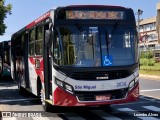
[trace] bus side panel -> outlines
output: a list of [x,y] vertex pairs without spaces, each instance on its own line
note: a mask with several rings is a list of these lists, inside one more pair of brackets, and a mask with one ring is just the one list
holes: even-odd
[[44,73],[43,69],[44,71],[43,61],[43,57],[36,57],[35,60],[35,68],[37,76],[40,78],[42,84],[44,81]]
[[37,82],[38,76],[43,84],[44,79],[43,70],[43,58],[41,57],[29,57],[28,59],[29,73],[29,77],[30,91],[31,92],[36,95],[37,95]]
[[36,95],[37,95],[37,74],[35,68],[35,58],[33,57],[29,57],[28,60],[29,74],[29,78],[30,92],[31,92]]

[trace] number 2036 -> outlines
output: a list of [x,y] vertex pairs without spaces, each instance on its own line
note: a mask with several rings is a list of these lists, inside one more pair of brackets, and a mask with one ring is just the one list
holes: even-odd
[[125,87],[126,86],[126,82],[117,82],[116,85],[118,87]]

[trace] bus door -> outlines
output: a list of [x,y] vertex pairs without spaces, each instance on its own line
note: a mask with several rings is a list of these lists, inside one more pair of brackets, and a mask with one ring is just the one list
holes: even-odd
[[45,33],[44,31],[45,34],[44,47],[43,60],[44,58],[44,80],[45,94],[45,98],[47,99],[51,99],[50,95],[51,97],[52,95],[52,69],[51,54],[51,27],[50,29],[51,23],[47,23],[44,25],[44,29]]
[[22,35],[16,38],[18,39],[16,40],[17,42],[15,55],[16,57],[16,76],[18,83],[19,87],[22,86],[25,88],[26,87],[25,78],[25,56],[24,58],[25,52],[25,34]]

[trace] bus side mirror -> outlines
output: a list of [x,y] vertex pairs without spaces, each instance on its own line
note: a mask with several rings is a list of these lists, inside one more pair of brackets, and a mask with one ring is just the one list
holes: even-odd
[[50,44],[51,42],[51,38],[52,34],[50,30],[46,30],[45,35],[45,46],[48,46],[52,44]]

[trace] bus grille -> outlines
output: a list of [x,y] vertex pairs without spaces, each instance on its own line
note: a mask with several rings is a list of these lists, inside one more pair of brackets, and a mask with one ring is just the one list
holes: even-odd
[[[87,71],[83,72],[76,72],[72,74],[71,78],[78,80],[96,80],[98,78],[102,77],[102,78],[106,76],[107,74],[108,79],[107,80],[111,80],[116,79],[125,78],[129,76],[131,74],[129,72],[124,70],[125,71],[120,70],[122,71],[91,71],[87,72],[89,71],[85,72]],[[103,79],[105,80],[107,79]]]
[[110,100],[124,99],[125,98],[128,91],[128,88],[124,88],[126,89],[113,90],[109,91],[75,91],[75,95],[77,96],[79,101],[83,102],[84,100],[84,102],[87,101],[96,101],[96,96],[99,95],[111,95],[111,99]]

